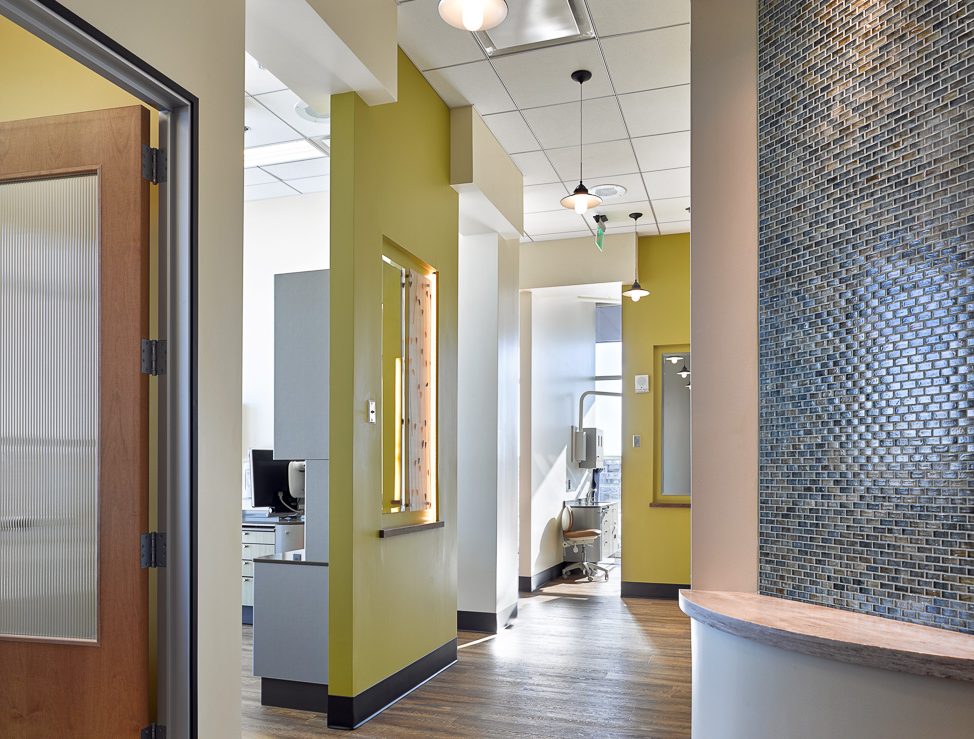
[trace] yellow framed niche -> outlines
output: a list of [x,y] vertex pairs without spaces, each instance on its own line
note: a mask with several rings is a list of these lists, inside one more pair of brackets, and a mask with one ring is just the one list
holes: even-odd
[[383,537],[438,523],[437,436],[437,377],[438,367],[437,270],[385,237],[381,256],[382,284],[381,381],[380,406],[378,410],[382,453],[381,497]]
[[690,415],[691,353],[689,344],[654,346],[654,365],[657,379],[654,396],[654,477],[651,507],[689,507],[691,502],[690,489]]

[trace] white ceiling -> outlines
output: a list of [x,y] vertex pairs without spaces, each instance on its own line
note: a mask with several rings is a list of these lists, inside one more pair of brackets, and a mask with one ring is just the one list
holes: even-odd
[[[245,148],[249,148],[304,139],[309,139],[320,149],[325,141],[330,141],[330,121],[312,122],[300,117],[294,107],[303,101],[267,70],[262,68],[252,56],[246,53],[245,58]],[[253,200],[329,190],[329,157],[306,160],[244,169],[245,200]]]
[[[578,85],[569,78],[574,69],[588,68],[594,75],[584,86],[584,180],[589,189],[598,184],[619,184],[627,188],[626,196],[604,203],[598,211],[607,214],[609,233],[632,229],[629,211],[644,212],[638,228],[641,236],[689,232],[690,98],[690,0],[582,0],[580,4],[592,21],[597,37],[489,58],[474,35],[451,27],[438,18],[437,0],[399,0],[399,44],[450,107],[473,105],[523,173],[526,242],[594,235],[591,213],[583,218],[561,207],[558,201],[578,184],[579,134]],[[511,6],[534,0],[507,0]]]

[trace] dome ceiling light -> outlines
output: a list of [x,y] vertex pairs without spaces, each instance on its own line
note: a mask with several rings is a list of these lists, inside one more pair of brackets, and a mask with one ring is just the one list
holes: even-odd
[[444,21],[455,28],[472,32],[479,32],[495,27],[504,21],[508,14],[508,7],[505,0],[440,0],[438,6],[439,14]]

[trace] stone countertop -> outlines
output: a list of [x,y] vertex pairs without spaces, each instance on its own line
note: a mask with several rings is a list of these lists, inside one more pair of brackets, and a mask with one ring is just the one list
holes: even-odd
[[946,630],[752,593],[680,590],[680,608],[692,619],[724,632],[780,648],[829,659],[907,673],[974,682],[974,636]]

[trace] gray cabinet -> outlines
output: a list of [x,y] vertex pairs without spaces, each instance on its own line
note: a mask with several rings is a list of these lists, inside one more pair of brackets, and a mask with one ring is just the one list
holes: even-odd
[[241,575],[242,597],[242,619],[245,624],[253,624],[254,588],[254,560],[262,556],[300,549],[304,548],[304,524],[299,521],[283,522],[268,520],[264,522],[246,522],[242,524],[241,535]]

